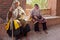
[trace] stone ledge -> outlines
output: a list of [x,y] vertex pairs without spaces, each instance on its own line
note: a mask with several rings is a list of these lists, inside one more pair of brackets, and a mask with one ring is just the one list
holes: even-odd
[[50,26],[60,24],[60,16],[52,16],[48,17],[45,17],[45,18],[47,21],[47,26]]
[[[47,21],[47,27],[50,28],[48,27],[53,26],[59,24],[60,24],[60,16],[47,16],[49,17],[44,17]],[[28,24],[30,24],[31,31],[34,27],[34,25],[32,21]],[[40,23],[39,25],[41,29],[42,25],[42,24]]]

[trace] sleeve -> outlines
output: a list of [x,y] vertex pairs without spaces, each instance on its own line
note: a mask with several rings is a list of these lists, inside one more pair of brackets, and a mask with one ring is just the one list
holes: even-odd
[[37,19],[34,17],[34,11],[32,10],[31,9],[30,14],[33,19]]
[[15,17],[17,17],[18,13],[16,9],[14,10],[12,15]]
[[31,16],[33,16],[33,10],[31,10],[30,13]]
[[25,11],[20,7],[20,12],[22,15],[26,15]]
[[41,13],[41,10],[39,8],[39,13],[41,14],[39,14],[42,19],[43,17]]
[[39,11],[40,15],[42,15],[41,12],[40,8]]

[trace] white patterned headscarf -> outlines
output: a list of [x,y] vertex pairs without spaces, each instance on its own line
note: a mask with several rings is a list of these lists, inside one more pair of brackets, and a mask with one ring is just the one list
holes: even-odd
[[19,6],[20,4],[20,2],[18,0],[14,0],[14,2],[13,3],[19,2],[18,3]]
[[13,9],[15,9],[15,4],[17,1],[19,6],[20,4],[21,3],[17,0],[14,0],[12,4]]

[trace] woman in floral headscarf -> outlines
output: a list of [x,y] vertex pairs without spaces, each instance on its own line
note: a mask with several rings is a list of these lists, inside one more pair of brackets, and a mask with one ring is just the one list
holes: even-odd
[[[12,7],[10,8],[10,10],[9,10],[9,14],[12,14],[10,16],[8,15],[9,20],[7,24],[6,27],[5,27],[9,36],[12,37],[12,30],[13,30],[13,35],[16,39],[17,40],[24,35],[24,36],[27,36],[28,32],[30,31],[30,27],[29,24],[26,24],[26,22],[25,21],[24,18],[26,15],[23,9],[19,6],[20,4],[19,1],[15,1],[15,2],[13,2],[14,6],[12,5]],[[27,40],[28,40],[28,37]],[[23,16],[23,17],[22,17]],[[26,25],[25,24],[26,24]],[[25,25],[25,26],[24,25]]]

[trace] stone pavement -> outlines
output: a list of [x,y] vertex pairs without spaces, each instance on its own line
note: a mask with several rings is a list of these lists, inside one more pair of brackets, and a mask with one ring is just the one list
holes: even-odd
[[[31,40],[60,40],[60,25],[54,25],[56,26],[52,26],[48,28],[48,34],[45,34],[42,30],[40,34],[40,32],[38,33],[37,33],[33,31],[31,31],[29,35],[30,35],[29,38]],[[9,35],[7,35],[5,30],[3,26],[5,25],[0,25],[0,40],[13,40],[9,37],[7,36]],[[26,40],[26,37],[24,37],[23,40]]]

